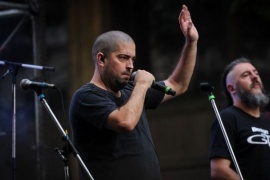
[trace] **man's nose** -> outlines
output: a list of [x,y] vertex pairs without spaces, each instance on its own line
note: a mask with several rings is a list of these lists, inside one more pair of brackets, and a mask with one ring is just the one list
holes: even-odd
[[252,79],[254,80],[258,80],[259,79],[259,75],[255,73],[252,73]]
[[134,63],[132,59],[131,58],[128,62],[127,60],[127,66],[128,68],[133,69],[134,67]]

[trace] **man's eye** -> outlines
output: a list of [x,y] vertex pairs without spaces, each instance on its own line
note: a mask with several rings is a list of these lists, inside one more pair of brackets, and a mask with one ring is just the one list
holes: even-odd
[[128,57],[124,56],[120,56],[119,59],[126,60],[128,60]]

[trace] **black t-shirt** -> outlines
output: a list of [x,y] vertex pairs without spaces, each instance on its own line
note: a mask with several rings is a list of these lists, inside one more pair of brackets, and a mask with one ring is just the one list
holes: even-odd
[[[263,180],[270,179],[270,133],[270,119],[262,113],[258,119],[246,113],[240,109],[234,106],[232,106],[220,112],[221,118],[230,142],[232,148],[242,175],[245,180]],[[232,159],[219,124],[216,118],[211,130],[210,153],[210,158],[224,158],[228,159],[232,161],[232,168],[235,169]]]
[[[88,83],[79,89],[73,96],[70,107],[70,118],[74,144],[87,167],[95,180],[115,180],[113,179],[122,180],[157,180],[161,179],[159,163],[157,157],[154,147],[149,127],[146,116],[145,110],[144,109],[139,122],[134,131],[127,133],[117,133],[108,129],[103,128],[105,122],[110,113],[116,109],[124,105],[128,100],[131,94],[133,87],[132,83],[129,83],[121,92],[121,98],[116,97],[110,92],[104,90],[90,83]],[[145,109],[154,108],[160,103],[164,96],[164,94],[153,89],[149,89],[144,103]],[[84,173],[80,173],[82,178]]]

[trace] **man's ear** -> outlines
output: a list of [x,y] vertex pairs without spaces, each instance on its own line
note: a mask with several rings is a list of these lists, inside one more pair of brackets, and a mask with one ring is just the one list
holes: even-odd
[[101,56],[100,59],[100,61],[104,62],[104,56]]
[[235,91],[235,89],[233,85],[232,84],[228,84],[230,85],[227,85],[227,90],[231,93]]
[[99,52],[97,55],[97,63],[99,64],[100,63],[104,63],[105,61],[105,55],[103,53]]

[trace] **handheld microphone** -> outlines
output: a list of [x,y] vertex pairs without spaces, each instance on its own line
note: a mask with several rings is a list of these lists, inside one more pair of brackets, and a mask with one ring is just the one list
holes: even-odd
[[[175,96],[176,92],[169,87],[167,86],[165,86],[161,84],[154,81],[153,82],[151,86],[151,88],[153,88],[162,92],[169,95]],[[131,78],[129,79],[133,80],[134,80],[134,79],[136,75],[136,71],[131,74]]]
[[51,88],[55,88],[57,87],[53,84],[51,84],[43,82],[37,82],[31,81],[27,79],[23,79],[22,81],[21,79],[20,85],[22,89],[26,90],[31,89],[35,90],[40,89]]

